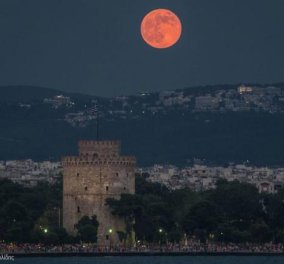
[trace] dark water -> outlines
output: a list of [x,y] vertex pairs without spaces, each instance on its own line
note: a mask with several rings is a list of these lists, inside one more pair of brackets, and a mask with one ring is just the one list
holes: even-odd
[[5,263],[28,264],[284,264],[284,257],[241,257],[223,256],[213,257],[195,256],[193,257],[74,257],[52,258],[19,258],[14,261],[5,261]]

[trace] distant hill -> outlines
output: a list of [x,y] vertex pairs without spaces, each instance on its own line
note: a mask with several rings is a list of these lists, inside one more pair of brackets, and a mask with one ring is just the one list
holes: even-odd
[[[240,84],[229,84],[213,85],[209,85],[199,86],[189,87],[181,89],[177,89],[176,91],[181,91],[186,93],[193,94],[196,96],[205,95],[203,94],[210,93],[208,94],[221,90],[235,89],[239,86],[244,84],[242,83],[238,83]],[[278,87],[284,89],[284,83],[263,84],[252,83],[248,83],[245,85],[249,86],[262,87],[273,86]]]
[[66,93],[53,89],[40,87],[32,86],[0,86],[0,101],[13,102],[30,102],[36,100],[42,100],[47,97],[51,97],[56,95],[59,94],[64,94]]
[[[137,155],[138,166],[146,166],[158,163],[169,163],[179,165],[184,165],[195,158],[203,159],[218,164],[224,164],[230,162],[243,162],[248,160],[253,164],[274,166],[279,165],[284,166],[284,113],[246,112],[212,112],[196,113],[187,111],[187,108],[171,107],[155,114],[145,112],[139,107],[158,99],[158,94],[151,94],[147,96],[131,96],[127,101],[110,99],[100,98],[100,106],[104,114],[100,121],[100,133],[101,139],[117,139],[122,140],[123,153]],[[83,127],[70,125],[65,119],[66,114],[76,112],[83,113],[92,105],[91,101],[97,97],[85,95],[66,93],[51,89],[35,87],[19,86],[15,87],[0,87],[0,160],[31,158],[37,160],[60,160],[63,155],[77,154],[77,141],[81,139],[96,139],[96,124],[95,120]],[[76,105],[71,108],[54,108],[50,105],[43,103],[43,99],[52,97],[59,94],[72,97]],[[121,105],[132,115],[123,117],[108,112],[115,112]],[[212,87],[195,88],[198,95],[207,93]],[[31,107],[22,107],[19,103],[30,103]],[[227,89],[234,86],[219,86],[219,89]],[[2,103],[10,101],[9,105]],[[32,101],[37,101],[36,105]]]
[[[101,98],[96,96],[78,93],[66,92],[54,89],[42,87],[34,86],[29,86],[19,85],[17,86],[0,86],[0,102],[6,101],[7,102],[28,102],[42,100],[45,98],[52,97],[59,94],[72,97],[78,99],[84,99],[86,100],[96,98]],[[174,91],[181,91],[185,93],[189,93],[196,96],[222,89],[233,89],[239,86],[240,84],[235,85],[231,84],[223,84],[221,85],[216,85],[200,86],[190,87],[182,89],[177,89]],[[284,89],[284,83],[278,83],[274,84],[268,84],[274,86],[280,87],[280,88]],[[268,85],[253,84],[247,84],[250,86],[266,86]],[[154,92],[153,95],[157,94],[157,92]],[[109,100],[106,97],[105,100]],[[135,97],[134,95],[130,97]]]
[[49,98],[58,95],[63,95],[73,97],[77,99],[77,100],[82,99],[89,100],[87,99],[93,98],[97,98],[94,96],[77,93],[73,93],[61,91],[59,90],[42,87],[32,86],[22,86],[18,85],[20,86],[0,86],[0,102],[21,102],[21,103],[37,101],[41,101],[45,98]]

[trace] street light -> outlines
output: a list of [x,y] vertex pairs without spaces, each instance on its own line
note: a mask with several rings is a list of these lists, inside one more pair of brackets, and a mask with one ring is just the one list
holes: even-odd
[[112,241],[111,234],[113,233],[113,229],[111,228],[110,227],[108,231],[109,235],[109,241],[110,249],[112,246],[112,244],[111,241],[112,243],[111,239]]
[[44,233],[47,233],[48,231],[49,230],[45,228],[44,231]]
[[162,238],[163,229],[161,228],[157,231],[159,231],[159,238],[160,252],[161,250],[161,244],[162,240],[161,242]]

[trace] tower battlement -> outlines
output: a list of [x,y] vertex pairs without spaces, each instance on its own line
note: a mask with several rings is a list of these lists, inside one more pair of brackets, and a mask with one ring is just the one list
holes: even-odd
[[82,140],[80,141],[79,142],[79,146],[96,146],[94,147],[99,146],[116,146],[121,144],[120,141],[114,141],[116,140],[112,141],[108,140],[104,141],[94,141]]
[[111,155],[115,156],[119,155],[120,151],[120,145],[121,145],[120,141],[79,141],[78,148],[79,146],[79,155],[87,155],[100,156]]
[[83,166],[94,165],[115,165],[134,166],[136,163],[136,158],[133,156],[123,156],[112,158],[114,157],[99,158],[95,158],[91,156],[78,156],[80,157],[72,156],[67,156],[62,159],[63,165],[66,166],[80,166],[85,165]]

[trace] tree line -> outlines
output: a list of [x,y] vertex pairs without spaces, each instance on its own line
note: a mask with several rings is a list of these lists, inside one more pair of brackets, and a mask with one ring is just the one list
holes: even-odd
[[205,242],[209,240],[222,242],[245,243],[243,242],[263,243],[267,242],[284,243],[284,191],[274,194],[260,194],[255,186],[247,183],[241,183],[237,181],[229,182],[225,180],[219,180],[215,189],[201,192],[195,192],[188,189],[183,189],[171,191],[167,189],[163,185],[156,183],[149,183],[143,177],[139,176],[136,179],[136,195],[122,194],[120,200],[108,199],[107,203],[111,207],[113,214],[124,217],[128,227],[127,232],[135,231],[136,239],[141,241],[158,243],[173,242],[181,242],[185,237],[192,238]]
[[[194,192],[189,189],[169,190],[163,185],[146,181],[144,177],[136,175],[136,194],[122,194],[120,200],[107,199],[106,203],[110,208],[113,214],[124,218],[126,223],[126,232],[118,234],[122,241],[130,237],[134,231],[137,240],[152,243],[180,242],[186,238],[193,238],[204,242],[209,241],[242,243],[246,242],[263,243],[267,242],[284,243],[284,191],[280,191],[276,194],[259,193],[255,186],[237,181],[229,182],[222,180],[218,181],[215,189],[199,192]],[[41,183],[34,187],[25,187],[5,179],[0,180],[0,240],[6,242],[55,244],[85,242],[96,242],[99,223],[95,216],[84,216],[76,226],[78,232],[76,237],[70,237],[61,226],[62,198],[62,178],[55,184]]]

